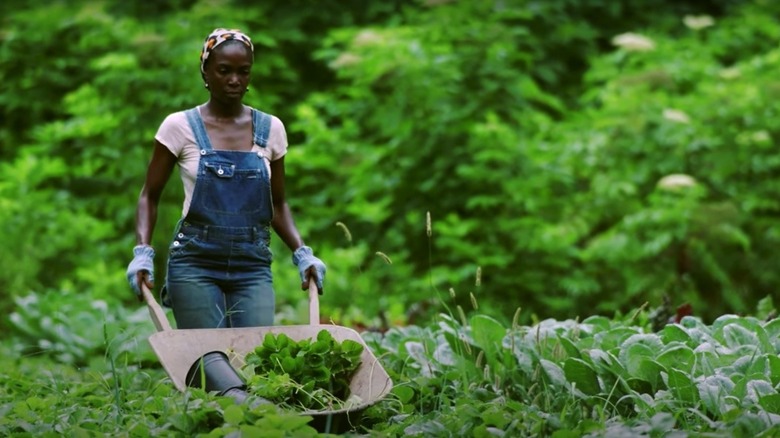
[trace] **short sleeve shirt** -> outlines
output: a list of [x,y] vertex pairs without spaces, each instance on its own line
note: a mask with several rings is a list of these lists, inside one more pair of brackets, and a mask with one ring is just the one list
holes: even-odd
[[[188,122],[184,110],[167,116],[161,124],[154,138],[167,148],[176,157],[185,193],[182,212],[182,217],[187,216],[195,185],[200,157],[199,148],[196,142],[194,134]],[[255,143],[252,148],[252,152],[262,155],[270,176],[270,162],[280,159],[286,154],[288,145],[285,128],[281,120],[271,115],[271,123],[268,141],[265,149]]]

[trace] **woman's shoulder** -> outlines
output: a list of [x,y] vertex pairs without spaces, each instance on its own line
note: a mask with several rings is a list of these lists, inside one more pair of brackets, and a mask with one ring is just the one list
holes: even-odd
[[177,112],[169,113],[164,119],[161,125],[176,125],[187,124],[187,120],[186,111],[188,110],[175,111]]
[[267,116],[270,120],[269,132],[270,136],[274,136],[274,134],[280,135],[286,135],[285,126],[281,119],[273,114],[256,108],[250,107],[254,111],[256,111],[263,115]]
[[279,117],[267,111],[258,108],[252,107],[250,107],[251,110],[257,112],[262,115],[269,117],[271,120],[271,124],[279,124],[283,125],[283,124]]
[[174,154],[178,156],[180,152],[186,144],[192,142],[193,138],[192,130],[189,125],[185,111],[177,111],[167,115],[162,122],[159,127],[155,138],[170,149]]
[[256,108],[252,108],[253,110],[261,112],[270,118],[270,122],[267,147],[271,150],[271,162],[279,158],[285,154],[288,146],[286,132],[284,124],[280,118],[272,114]]

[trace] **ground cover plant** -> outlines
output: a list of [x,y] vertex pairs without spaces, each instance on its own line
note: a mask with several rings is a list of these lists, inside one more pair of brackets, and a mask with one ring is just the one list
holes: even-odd
[[[531,325],[505,324],[482,312],[455,307],[455,313],[440,313],[430,324],[393,328],[385,333],[367,332],[362,335],[395,382],[390,396],[368,408],[348,436],[541,436],[564,437],[587,436],[744,436],[767,437],[780,435],[780,322],[771,299],[767,298],[753,316],[724,315],[709,325],[692,315],[653,331],[653,312],[643,309],[614,317],[592,316],[579,321],[546,319]],[[328,436],[330,431],[316,430],[307,423],[311,418],[274,405],[248,406],[195,389],[182,393],[175,391],[159,365],[134,363],[126,349],[118,355],[107,338],[103,369],[95,362],[88,368],[57,364],[47,355],[13,358],[4,342],[0,365],[0,433],[4,436],[224,436],[238,432],[248,436]],[[138,344],[139,352],[149,347]]]

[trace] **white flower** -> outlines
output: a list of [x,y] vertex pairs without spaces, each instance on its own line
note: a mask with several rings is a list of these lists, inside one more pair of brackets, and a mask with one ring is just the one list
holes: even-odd
[[692,177],[688,175],[684,174],[672,174],[665,176],[658,181],[657,186],[661,189],[669,191],[674,191],[686,188],[695,186],[697,184],[696,180]]
[[353,42],[355,47],[359,47],[375,45],[383,40],[381,35],[374,31],[369,29],[365,29],[358,33],[354,38]]
[[683,19],[684,24],[689,28],[693,30],[700,30],[715,25],[714,20],[711,16],[705,15],[696,16],[686,15]]
[[339,55],[335,60],[330,63],[330,68],[337,69],[350,66],[358,63],[362,60],[360,57],[351,53],[345,52]]
[[719,74],[721,78],[729,80],[730,79],[735,79],[741,76],[741,71],[736,67],[728,67],[730,68],[725,68],[721,70]]
[[628,51],[649,51],[655,49],[655,43],[649,38],[642,35],[631,33],[626,33],[615,36],[612,40],[612,44]]
[[671,109],[664,109],[663,113],[663,117],[668,120],[671,121],[684,124],[689,124],[690,120],[689,116],[684,112],[679,110]]

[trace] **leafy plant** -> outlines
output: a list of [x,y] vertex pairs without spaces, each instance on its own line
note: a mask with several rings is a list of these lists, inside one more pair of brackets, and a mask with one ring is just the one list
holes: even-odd
[[350,397],[349,388],[353,376],[361,362],[360,358],[364,348],[362,344],[352,340],[336,341],[328,330],[321,330],[315,339],[304,339],[296,342],[283,333],[267,333],[262,344],[245,356],[246,365],[242,367],[250,392],[270,401],[308,410],[337,409]]
[[[61,363],[84,366],[97,358],[102,358],[102,354],[108,347],[117,361],[133,360],[144,363],[157,362],[145,339],[153,330],[147,310],[140,307],[132,311],[103,300],[97,300],[87,294],[80,294],[65,290],[49,290],[43,293],[32,293],[14,299],[15,309],[8,317],[11,337],[10,341],[19,355],[46,355]],[[105,345],[110,338],[111,346]]]

